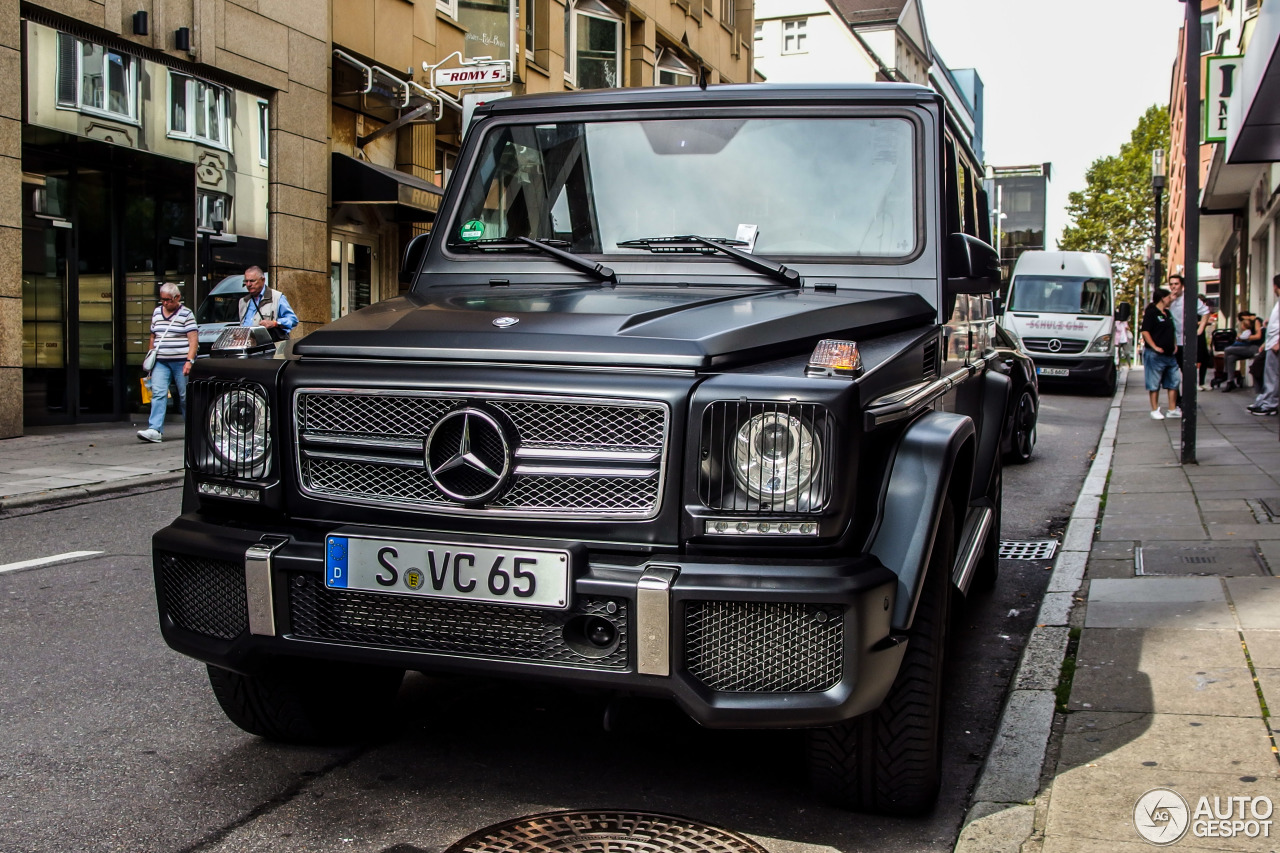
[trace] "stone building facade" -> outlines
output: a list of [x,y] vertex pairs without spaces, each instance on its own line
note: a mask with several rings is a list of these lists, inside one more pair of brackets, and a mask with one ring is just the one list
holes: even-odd
[[[469,107],[476,99],[577,88],[753,81],[751,0],[35,0],[0,0],[0,69],[23,84],[0,96],[0,438],[21,434],[25,424],[123,420],[141,413],[140,365],[159,284],[173,280],[205,320],[228,320],[244,266],[262,265],[302,319],[298,335],[404,288],[397,275],[402,245],[429,227],[461,145]],[[501,71],[496,85],[444,84],[432,68]]]

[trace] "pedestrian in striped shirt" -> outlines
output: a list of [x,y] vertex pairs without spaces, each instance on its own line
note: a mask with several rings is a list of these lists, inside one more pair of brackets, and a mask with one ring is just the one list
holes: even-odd
[[177,386],[181,412],[185,415],[186,380],[196,356],[198,345],[198,327],[194,315],[190,309],[182,305],[181,293],[176,284],[165,282],[160,289],[160,305],[154,310],[151,321],[150,348],[157,348],[157,359],[148,379],[151,396],[151,410],[147,429],[136,432],[140,440],[151,442],[162,441],[169,389],[171,382]]

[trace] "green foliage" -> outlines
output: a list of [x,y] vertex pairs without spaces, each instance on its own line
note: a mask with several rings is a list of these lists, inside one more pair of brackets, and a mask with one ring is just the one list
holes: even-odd
[[[1105,252],[1110,256],[1115,277],[1118,301],[1129,301],[1141,312],[1140,296],[1145,274],[1145,248],[1152,237],[1154,196],[1151,180],[1151,152],[1157,148],[1165,148],[1167,164],[1170,133],[1167,106],[1153,105],[1143,115],[1118,154],[1099,158],[1086,171],[1086,189],[1069,193],[1068,212],[1070,220],[1058,245],[1061,250]],[[1161,222],[1162,226],[1161,247],[1167,252],[1168,192],[1162,198]]]

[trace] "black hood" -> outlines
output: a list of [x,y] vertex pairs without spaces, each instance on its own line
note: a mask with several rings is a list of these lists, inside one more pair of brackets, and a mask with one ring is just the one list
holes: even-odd
[[843,290],[837,293],[764,288],[643,286],[629,284],[621,287],[572,285],[440,286],[373,305],[313,332],[292,348],[301,357],[323,357],[504,362],[547,364],[666,367],[693,369],[726,366],[765,353],[778,356],[806,350],[822,337],[869,338],[935,321],[936,310],[917,294]]

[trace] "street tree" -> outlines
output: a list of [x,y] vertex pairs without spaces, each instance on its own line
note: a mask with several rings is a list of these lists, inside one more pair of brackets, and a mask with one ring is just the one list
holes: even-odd
[[[1140,310],[1146,267],[1146,247],[1153,237],[1154,221],[1154,197],[1151,178],[1152,151],[1158,148],[1168,149],[1170,135],[1167,105],[1154,105],[1147,109],[1118,153],[1096,159],[1086,172],[1084,190],[1071,192],[1068,197],[1069,222],[1058,245],[1061,250],[1102,252],[1110,255],[1117,291],[1117,301],[1130,301]],[[1160,221],[1162,227],[1161,246],[1167,248],[1167,194],[1162,200]]]

